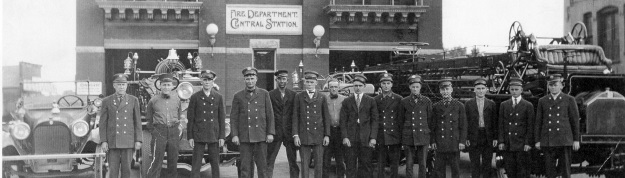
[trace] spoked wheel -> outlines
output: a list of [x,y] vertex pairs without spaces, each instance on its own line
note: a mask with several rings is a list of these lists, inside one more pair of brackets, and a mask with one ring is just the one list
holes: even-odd
[[580,22],[577,22],[573,27],[570,33],[573,39],[573,44],[576,44],[581,45],[585,44],[585,41],[588,35],[587,33],[587,29],[584,23]]
[[[515,21],[511,26],[509,32],[509,42],[508,51],[515,50],[513,51],[517,51],[521,44],[522,37],[525,35],[522,28],[521,23],[517,21]],[[516,50],[515,48],[516,46]]]
[[[58,103],[59,107],[64,107],[81,106],[85,106],[85,102],[79,97],[75,95],[67,95],[62,97],[57,100],[57,105]],[[79,104],[81,105],[78,105]]]

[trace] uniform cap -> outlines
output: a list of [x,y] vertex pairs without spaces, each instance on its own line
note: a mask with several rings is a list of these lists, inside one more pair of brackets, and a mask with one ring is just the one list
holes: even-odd
[[452,78],[450,77],[444,77],[440,80],[439,85],[440,88],[451,86],[452,86]]
[[562,76],[559,74],[553,74],[549,76],[548,81],[550,84],[556,82],[562,82],[563,80]]
[[274,74],[274,75],[276,78],[280,78],[283,77],[288,78],[288,71],[286,70],[277,70]]
[[174,81],[174,77],[173,74],[166,73],[168,74],[161,74],[159,77],[160,82],[172,82]]
[[217,75],[216,73],[210,70],[203,70],[202,72],[201,70],[200,78],[204,78],[212,80],[214,80]]
[[474,86],[481,85],[482,85],[486,86],[487,84],[486,79],[482,78],[479,78],[474,81]]
[[385,73],[383,74],[382,74],[380,78],[380,82],[386,81],[390,81],[393,82],[393,78],[392,80],[393,75],[389,73]]
[[313,71],[308,71],[304,72],[304,77],[305,79],[309,79],[318,80],[316,79],[320,76],[317,72]]
[[242,72],[243,76],[252,75],[257,75],[258,71],[256,68],[252,67],[247,67],[243,69]]
[[523,86],[523,82],[522,79],[516,76],[514,76],[510,78],[510,80],[509,85],[512,86]]
[[410,85],[414,83],[421,83],[421,76],[417,75],[411,75],[408,79]]
[[117,75],[116,73],[113,77],[113,83],[127,83],[127,76],[125,74],[119,73]]
[[356,81],[362,82],[361,83],[365,84],[367,79],[363,74],[355,74],[353,79],[354,83]]

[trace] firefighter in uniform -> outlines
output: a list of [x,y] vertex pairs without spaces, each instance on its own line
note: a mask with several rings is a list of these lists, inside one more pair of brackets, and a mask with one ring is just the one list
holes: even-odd
[[309,165],[311,157],[311,153],[315,156],[314,160],[315,166],[315,170],[314,174],[316,178],[321,178],[323,170],[323,146],[327,146],[329,142],[330,130],[330,116],[326,99],[326,97],[317,92],[315,88],[317,84],[318,73],[314,71],[308,71],[304,73],[306,90],[297,94],[294,100],[292,123],[293,125],[293,132],[294,144],[300,148],[300,153],[302,166],[301,177],[305,178],[309,177]]
[[556,177],[556,163],[562,167],[562,177],[569,178],[571,173],[570,168],[571,161],[570,158],[571,152],[571,148],[576,151],[578,150],[580,145],[579,141],[580,137],[579,130],[579,117],[578,108],[574,97],[561,92],[563,87],[561,74],[554,74],[549,76],[548,83],[549,94],[539,99],[537,110],[535,128],[535,145],[537,149],[543,150],[546,158],[545,163],[548,178]]
[[202,80],[202,90],[197,92],[190,97],[187,114],[188,123],[187,124],[187,137],[190,144],[193,148],[192,169],[192,173],[191,177],[198,178],[200,177],[200,170],[202,161],[206,147],[208,147],[209,161],[211,165],[211,169],[212,177],[219,177],[219,148],[224,145],[225,135],[225,112],[224,101],[222,95],[216,91],[212,91],[214,79],[218,76],[213,71],[207,70],[201,72],[200,77]]
[[398,178],[398,171],[401,146],[401,122],[398,116],[399,113],[400,103],[403,97],[391,91],[393,84],[392,74],[386,73],[381,75],[380,79],[382,92],[381,94],[374,97],[377,105],[379,116],[379,126],[377,140],[378,161],[377,165],[378,169],[378,178],[385,178],[385,168],[387,156],[390,158],[391,172],[391,178]]
[[421,77],[418,75],[413,75],[409,77],[409,87],[411,94],[401,100],[401,103],[399,116],[403,123],[401,124],[402,130],[401,143],[406,149],[406,177],[411,178],[413,177],[413,168],[414,156],[417,156],[419,167],[419,178],[426,178],[426,163],[429,144],[434,142],[432,141],[431,132],[434,131],[432,117],[432,103],[429,98],[420,94],[421,86]]
[[530,176],[526,168],[527,160],[529,156],[528,152],[531,148],[533,140],[534,114],[534,107],[532,103],[522,98],[523,87],[522,80],[518,77],[511,77],[509,85],[509,90],[512,97],[500,104],[498,124],[499,130],[498,134],[499,146],[499,150],[504,151],[504,157],[506,168],[506,174],[511,178],[525,178]]
[[372,177],[373,167],[371,160],[373,150],[376,144],[376,140],[378,128],[378,110],[375,100],[371,97],[364,94],[363,90],[365,86],[366,78],[364,75],[356,74],[353,80],[354,94],[345,99],[342,103],[340,114],[341,137],[343,138],[343,143],[346,147],[347,155],[346,153],[347,178],[363,177],[367,178]]
[[[151,131],[152,138],[150,148],[152,148],[153,156],[147,171],[147,177],[155,178],[162,177],[173,178],[177,177],[177,165],[179,150],[179,142],[181,134],[180,124],[180,120],[182,112],[181,107],[181,99],[171,90],[175,90],[174,78],[172,74],[161,74],[155,83],[159,83],[160,80],[160,88],[161,93],[152,97],[148,103],[146,117],[148,124],[147,129]],[[167,150],[167,166],[169,175],[161,175],[161,169],[165,152]]]
[[434,131],[432,136],[434,141],[432,147],[436,150],[435,167],[437,177],[445,177],[446,166],[449,165],[451,169],[452,178],[459,178],[459,162],[460,150],[463,150],[465,147],[467,131],[465,111],[464,105],[456,99],[451,98],[453,90],[451,82],[451,78],[443,78],[439,84],[440,93],[442,94],[443,99],[433,105],[433,113]]
[[469,100],[465,103],[465,107],[467,120],[467,146],[471,163],[472,178],[478,178],[482,176],[486,178],[493,176],[493,169],[490,167],[493,153],[493,148],[497,146],[497,140],[496,136],[497,130],[497,110],[495,102],[485,97],[487,90],[487,81],[483,78],[477,78],[474,83],[474,92],[476,93],[476,97]]
[[330,142],[328,146],[324,150],[324,157],[323,161],[324,169],[322,177],[324,178],[328,178],[331,171],[331,158],[334,157],[335,158],[336,166],[337,167],[335,172],[338,177],[342,178],[345,174],[345,163],[344,159],[345,151],[344,147],[342,144],[341,132],[340,127],[340,113],[343,100],[348,97],[339,94],[339,81],[335,79],[331,79],[327,82],[330,92],[329,96],[327,100],[328,104],[328,108],[331,118],[330,138]]
[[126,178],[130,177],[130,171],[133,151],[141,148],[142,138],[142,129],[140,114],[139,103],[137,98],[131,95],[126,94],[127,84],[127,77],[123,74],[116,74],[113,81],[113,85],[115,89],[116,93],[107,97],[102,101],[102,107],[99,124],[100,138],[102,142],[101,146],[104,152],[106,152],[109,165],[109,176],[117,178],[121,169],[121,177]]
[[232,132],[233,136],[232,140],[236,145],[240,145],[241,167],[241,178],[247,178],[252,177],[251,172],[254,161],[259,172],[257,174],[259,178],[263,178],[266,176],[267,144],[273,142],[273,135],[275,135],[274,118],[273,110],[269,92],[263,89],[256,87],[257,77],[257,69],[252,67],[248,67],[242,70],[245,81],[246,88],[238,92],[234,95],[232,103],[231,115]]
[[274,114],[276,135],[274,137],[274,142],[268,144],[267,177],[271,178],[273,174],[274,164],[282,143],[285,146],[287,157],[289,164],[289,172],[291,178],[297,178],[299,175],[299,168],[296,161],[297,157],[296,153],[298,148],[294,144],[292,133],[292,120],[293,104],[296,93],[293,91],[287,88],[288,80],[288,71],[284,70],[279,70],[274,73],[278,87],[278,88],[271,91],[269,93],[271,100]]

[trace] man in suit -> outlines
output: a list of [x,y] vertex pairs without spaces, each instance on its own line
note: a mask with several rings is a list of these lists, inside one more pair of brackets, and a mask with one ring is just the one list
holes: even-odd
[[267,173],[267,177],[271,178],[273,174],[274,164],[282,143],[286,149],[287,159],[289,163],[289,172],[291,178],[297,178],[299,175],[299,168],[296,162],[297,156],[296,157],[297,148],[294,144],[292,130],[292,117],[295,93],[295,92],[287,88],[288,80],[288,71],[284,70],[279,70],[274,73],[276,78],[275,80],[279,87],[269,92],[270,97],[274,114],[276,136],[274,136],[274,141],[268,145]]
[[439,84],[439,89],[443,99],[433,105],[433,111],[434,131],[432,136],[434,141],[432,147],[436,150],[435,165],[436,173],[437,177],[445,177],[446,166],[450,165],[452,176],[454,178],[459,178],[459,161],[460,151],[465,148],[467,131],[466,120],[466,115],[464,105],[456,99],[452,98],[452,94],[453,90],[452,86],[451,79],[446,77],[441,80]]
[[[361,173],[366,178],[372,177],[373,167],[371,160],[372,153],[376,143],[378,127],[378,111],[377,106],[373,98],[364,94],[363,91],[366,81],[366,77],[361,74],[356,74],[353,80],[354,94],[343,101],[340,116],[341,137],[343,138],[343,144],[346,146],[347,156],[347,177],[350,178],[360,177],[357,173]],[[358,161],[359,168],[356,167]]]
[[549,94],[539,99],[537,110],[535,125],[535,147],[544,151],[546,159],[546,169],[548,178],[556,177],[556,162],[563,167],[562,177],[569,178],[571,173],[570,168],[571,161],[570,158],[571,152],[571,148],[576,151],[579,149],[580,145],[579,141],[580,137],[579,132],[579,114],[577,105],[574,97],[561,92],[563,87],[562,83],[563,79],[560,74],[554,74],[549,76],[548,83]]
[[428,148],[433,141],[431,141],[432,137],[430,137],[434,124],[432,120],[432,103],[429,98],[420,94],[421,86],[421,77],[418,75],[413,75],[408,78],[409,87],[411,94],[401,100],[401,104],[399,114],[400,120],[404,123],[401,123],[402,131],[402,144],[405,148],[406,152],[406,177],[413,178],[413,168],[414,156],[417,156],[419,167],[419,178],[426,178],[426,163]]
[[322,168],[323,158],[323,146],[327,146],[329,142],[330,130],[330,116],[327,103],[326,98],[316,91],[317,79],[320,75],[314,71],[308,71],[304,73],[306,91],[297,94],[294,99],[293,122],[293,136],[295,145],[300,147],[300,151],[302,167],[301,177],[305,178],[309,177],[309,165],[311,158],[311,152],[315,157],[315,172],[314,174],[316,178],[321,178],[323,170]]
[[102,102],[102,107],[99,124],[100,137],[101,141],[101,146],[104,152],[107,153],[107,157],[109,164],[109,176],[118,178],[121,169],[121,178],[126,178],[130,177],[130,171],[133,152],[141,148],[142,138],[142,129],[139,105],[138,99],[131,95],[126,94],[127,84],[127,77],[123,74],[114,74],[113,86],[116,93],[107,97]]
[[345,163],[344,159],[345,151],[344,147],[342,144],[341,132],[340,127],[340,114],[342,103],[346,97],[338,93],[339,87],[339,81],[335,79],[332,79],[327,82],[330,93],[327,100],[328,104],[328,108],[330,115],[331,119],[330,136],[330,142],[328,146],[324,149],[324,153],[323,164],[324,165],[322,178],[328,178],[331,171],[331,158],[334,157],[336,164],[336,176],[342,178],[345,174]]
[[524,178],[529,177],[528,169],[526,170],[527,159],[530,155],[526,152],[531,149],[531,142],[533,142],[534,113],[534,105],[521,97],[523,90],[522,80],[518,77],[511,77],[509,85],[509,90],[512,97],[500,104],[498,124],[499,130],[498,134],[499,146],[499,150],[504,151],[504,159],[506,167],[506,174],[511,178]]
[[197,92],[190,97],[187,114],[188,123],[187,124],[187,137],[190,144],[193,148],[192,169],[192,173],[191,177],[196,178],[200,178],[200,170],[205,148],[208,147],[209,161],[211,165],[211,169],[212,177],[219,177],[219,147],[224,146],[225,134],[225,112],[224,101],[222,95],[216,91],[212,91],[214,79],[218,76],[213,71],[207,70],[201,72],[200,77],[202,80],[202,90]]
[[246,178],[253,177],[250,174],[252,170],[252,162],[255,162],[258,170],[257,174],[259,178],[263,178],[266,176],[267,144],[273,142],[273,135],[275,135],[274,116],[271,100],[268,91],[256,87],[257,77],[257,69],[252,67],[248,67],[242,70],[245,81],[246,88],[240,91],[235,94],[232,103],[231,115],[232,132],[233,136],[232,140],[235,145],[240,145],[241,167],[241,177]]
[[493,170],[490,166],[492,160],[493,148],[497,146],[496,131],[497,133],[497,114],[495,102],[485,97],[487,90],[487,81],[483,78],[479,78],[474,81],[474,90],[476,97],[469,100],[465,103],[468,129],[467,134],[468,139],[466,144],[468,148],[471,165],[472,178],[477,178],[481,177],[488,178],[493,176]]
[[379,126],[377,139],[378,164],[377,162],[378,172],[378,178],[385,178],[385,168],[387,157],[390,158],[391,172],[391,178],[398,178],[398,171],[401,146],[401,125],[402,123],[398,115],[402,98],[401,96],[391,91],[393,84],[392,74],[386,73],[381,75],[380,80],[380,86],[382,90],[382,93],[374,98],[378,109],[379,117]]

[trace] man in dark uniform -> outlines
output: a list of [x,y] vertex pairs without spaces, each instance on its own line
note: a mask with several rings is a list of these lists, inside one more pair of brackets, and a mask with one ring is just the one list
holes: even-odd
[[300,148],[300,151],[302,167],[301,177],[305,178],[309,177],[309,165],[311,157],[311,152],[315,157],[315,172],[314,174],[316,178],[321,178],[323,170],[323,146],[327,146],[329,142],[330,130],[330,116],[326,99],[326,97],[317,92],[315,88],[317,84],[318,73],[314,71],[308,71],[304,73],[306,91],[297,94],[294,99],[293,122],[293,132],[294,144]]
[[556,177],[556,162],[563,167],[562,177],[569,178],[571,173],[570,168],[571,161],[570,158],[571,152],[571,148],[576,151],[578,150],[580,145],[579,140],[579,117],[578,108],[574,97],[561,92],[563,87],[562,83],[563,79],[560,74],[554,74],[549,76],[548,83],[549,94],[539,99],[537,110],[535,128],[535,134],[536,148],[544,150],[546,161],[546,169],[548,178]]
[[235,94],[232,102],[231,117],[232,132],[233,136],[232,140],[236,145],[240,145],[241,167],[241,178],[247,178],[252,177],[251,172],[254,161],[258,170],[257,174],[259,178],[263,178],[266,176],[267,144],[273,142],[273,135],[275,135],[274,116],[271,100],[268,91],[256,87],[257,77],[257,69],[250,67],[246,67],[242,72],[245,80],[246,88],[240,91]]
[[225,112],[224,101],[222,95],[216,91],[212,91],[214,79],[218,76],[213,71],[207,70],[201,72],[200,77],[202,80],[202,90],[197,92],[190,97],[187,115],[188,122],[187,127],[187,137],[190,144],[193,148],[192,169],[192,173],[191,177],[198,178],[200,177],[200,170],[202,161],[204,154],[205,148],[208,147],[209,161],[211,165],[211,169],[212,177],[219,177],[219,147],[224,146],[225,134]]
[[418,159],[419,169],[419,178],[426,178],[426,164],[428,148],[430,143],[434,143],[431,139],[430,135],[433,130],[432,111],[432,103],[429,98],[420,94],[421,86],[421,77],[418,75],[413,75],[409,77],[409,86],[411,93],[410,95],[401,100],[401,106],[399,116],[403,122],[401,126],[402,128],[402,144],[406,149],[406,177],[413,178],[413,165],[415,153]]
[[474,83],[474,90],[476,97],[469,100],[465,103],[468,129],[467,134],[468,139],[466,144],[469,151],[469,155],[471,163],[472,178],[478,178],[482,176],[486,178],[493,176],[493,170],[490,166],[492,161],[493,147],[497,147],[497,140],[496,136],[497,126],[497,112],[495,102],[485,97],[487,90],[487,84],[485,78],[477,78]]
[[152,148],[153,156],[147,171],[147,177],[161,177],[161,169],[165,152],[167,150],[167,166],[169,175],[162,175],[162,177],[173,178],[177,177],[177,164],[179,152],[179,142],[181,134],[180,123],[181,113],[181,101],[177,94],[171,90],[175,90],[174,78],[172,74],[161,74],[157,82],[160,81],[160,88],[161,93],[152,97],[148,103],[146,115],[147,123],[148,121],[147,129],[151,131],[152,138],[150,148]]
[[[373,167],[371,161],[372,153],[375,146],[378,128],[378,111],[377,106],[373,98],[364,94],[363,90],[365,86],[366,78],[364,75],[356,74],[353,79],[354,95],[350,96],[343,101],[340,116],[341,135],[343,139],[343,143],[346,147],[347,151],[346,157],[347,171],[347,177],[352,178],[359,177],[360,173],[366,178],[372,177]],[[360,164],[359,168],[356,167]]]
[[509,91],[512,96],[511,99],[505,101],[500,104],[498,125],[499,129],[498,135],[499,143],[499,150],[505,151],[504,154],[504,159],[506,167],[506,174],[511,178],[525,178],[529,177],[528,169],[526,170],[527,159],[530,155],[526,152],[530,150],[533,140],[534,116],[535,118],[534,108],[533,104],[521,97],[523,90],[522,80],[518,77],[511,77],[509,85]]
[[340,113],[343,100],[348,97],[339,94],[339,81],[335,79],[332,79],[327,82],[329,90],[329,96],[327,100],[328,104],[328,109],[330,114],[331,120],[330,135],[330,142],[328,146],[324,149],[323,170],[323,178],[328,178],[331,171],[331,158],[334,157],[336,164],[336,171],[334,171],[338,177],[343,178],[345,175],[345,163],[344,159],[345,151],[344,147],[342,144],[341,132],[340,127]]
[[443,78],[439,84],[439,89],[443,99],[433,105],[433,111],[434,131],[432,136],[434,141],[432,146],[436,151],[435,166],[437,177],[445,177],[446,168],[447,164],[451,167],[452,178],[459,178],[459,162],[460,150],[463,150],[465,147],[467,131],[465,109],[463,104],[456,99],[452,98],[453,87],[452,87],[451,78]]
[[288,71],[284,70],[279,70],[274,73],[278,87],[278,88],[269,92],[270,97],[274,114],[276,135],[274,137],[274,142],[268,144],[267,177],[271,178],[273,174],[274,164],[282,143],[285,146],[287,157],[289,164],[289,172],[291,178],[297,178],[299,175],[299,168],[296,162],[297,156],[296,157],[297,148],[294,144],[292,132],[292,117],[294,98],[296,94],[295,92],[287,88],[288,80]]
[[392,91],[393,83],[392,74],[386,73],[381,75],[380,82],[380,86],[382,90],[382,93],[374,98],[377,105],[379,116],[379,126],[377,140],[378,161],[377,165],[378,169],[378,178],[385,178],[385,168],[387,156],[390,158],[391,172],[391,178],[398,178],[398,171],[401,146],[401,122],[398,116],[399,112],[400,104],[402,97]]
[[100,138],[102,142],[101,145],[103,151],[107,153],[107,157],[109,164],[109,176],[117,178],[121,170],[121,177],[126,178],[130,177],[130,171],[133,151],[141,148],[142,136],[140,112],[138,99],[131,95],[126,94],[127,84],[127,77],[123,74],[115,74],[113,84],[116,93],[107,97],[102,102],[102,107],[99,124]]

